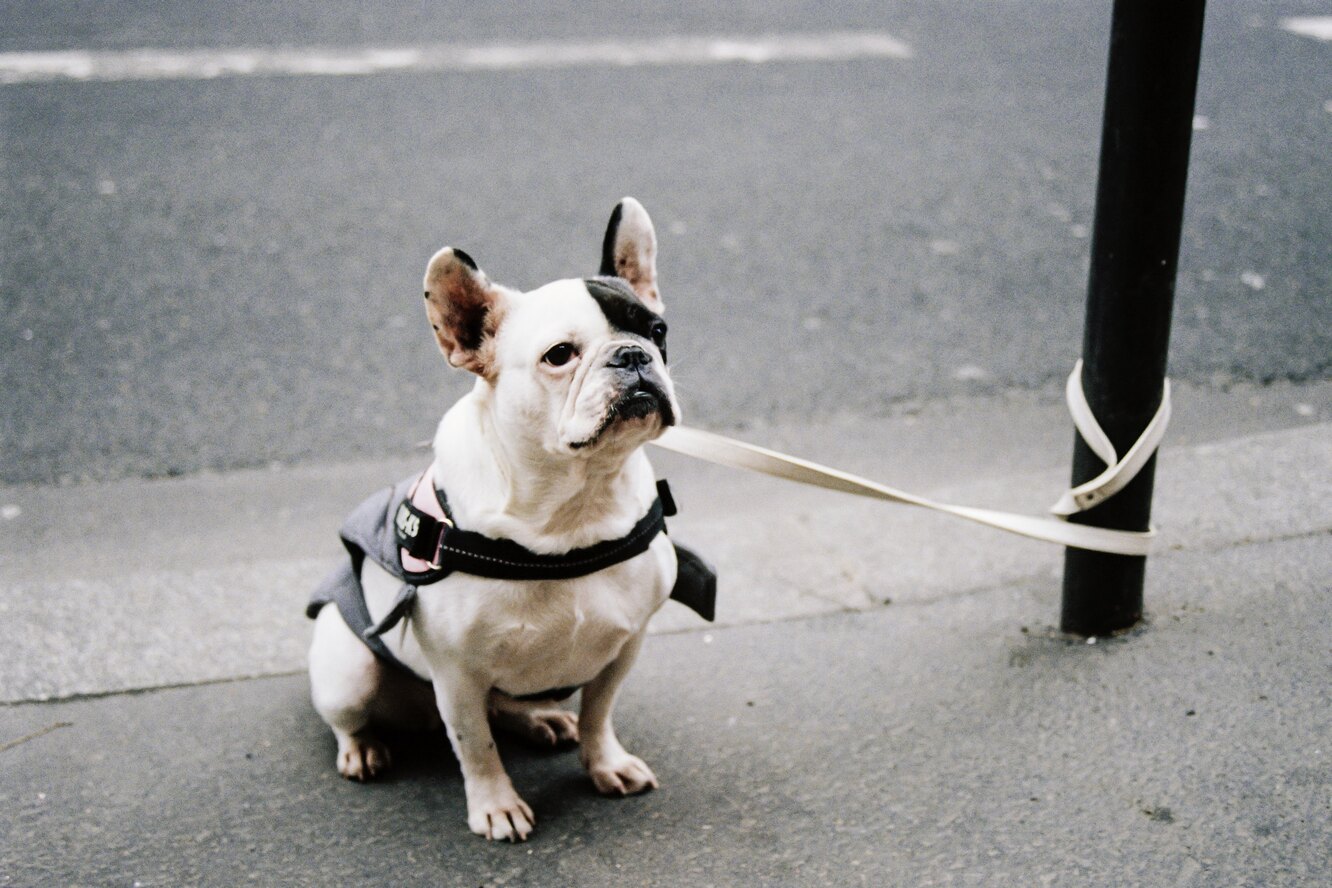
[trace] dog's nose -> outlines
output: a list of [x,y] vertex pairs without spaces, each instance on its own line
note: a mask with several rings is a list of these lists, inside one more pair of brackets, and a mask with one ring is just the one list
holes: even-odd
[[611,368],[632,370],[649,365],[652,359],[650,355],[642,348],[636,345],[626,345],[617,349],[606,365]]

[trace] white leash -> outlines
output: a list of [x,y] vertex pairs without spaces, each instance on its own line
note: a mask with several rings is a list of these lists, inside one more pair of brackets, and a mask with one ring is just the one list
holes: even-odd
[[[654,443],[664,449],[725,466],[750,470],[804,484],[942,512],[1019,535],[1066,546],[1121,555],[1147,556],[1155,533],[1117,530],[1070,523],[1058,520],[936,502],[823,465],[697,429],[677,426],[670,429]],[[1170,389],[1167,381],[1157,413],[1134,445],[1121,461],[1089,409],[1081,385],[1082,363],[1080,359],[1069,378],[1065,393],[1077,428],[1092,450],[1109,465],[1105,473],[1065,494],[1050,511],[1062,518],[1104,501],[1127,485],[1155,451],[1163,435],[1170,416]]]
[[1170,380],[1164,380],[1161,403],[1142,434],[1120,461],[1116,450],[1095,419],[1086,399],[1081,383],[1083,361],[1079,359],[1066,384],[1066,400],[1076,428],[1089,447],[1107,466],[1106,470],[1091,480],[1066,492],[1050,510],[1055,515],[1064,517],[1089,509],[1112,496],[1128,484],[1156,451],[1163,437],[1171,415]]

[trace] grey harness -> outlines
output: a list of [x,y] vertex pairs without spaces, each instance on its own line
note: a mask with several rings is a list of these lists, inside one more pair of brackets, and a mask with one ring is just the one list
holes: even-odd
[[[645,515],[626,536],[557,555],[536,553],[510,540],[496,539],[455,527],[444,491],[433,489],[446,520],[440,521],[412,505],[413,494],[424,476],[412,476],[369,497],[352,511],[339,532],[349,556],[316,588],[305,611],[312,620],[326,604],[333,603],[349,627],[380,659],[413,676],[417,674],[393,655],[380,636],[409,613],[420,588],[433,585],[454,572],[503,579],[565,579],[588,575],[644,553],[659,533],[666,532],[665,518],[677,513],[666,481],[657,482],[659,495]],[[686,605],[710,622],[715,618],[716,572],[697,554],[673,541],[679,568],[670,597]],[[404,584],[390,610],[377,624],[370,616],[361,582],[361,570],[367,557]],[[424,571],[410,571],[403,566],[403,552],[426,558],[430,567]],[[574,689],[561,689],[534,696],[544,700]]]

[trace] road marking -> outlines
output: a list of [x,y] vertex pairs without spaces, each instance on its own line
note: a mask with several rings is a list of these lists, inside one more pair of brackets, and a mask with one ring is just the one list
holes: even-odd
[[1292,33],[1324,41],[1332,41],[1332,16],[1310,16],[1308,17],[1293,17],[1282,19],[1280,23],[1280,27]]
[[252,76],[349,76],[396,72],[466,72],[583,67],[697,65],[747,62],[755,64],[783,61],[835,61],[857,59],[909,59],[912,47],[884,32],[838,32],[815,34],[789,34],[764,37],[677,37],[591,42],[539,42],[478,45],[432,45],[390,48],[320,48],[142,49],[118,51],[70,51],[0,53],[0,85],[62,81],[192,80]]

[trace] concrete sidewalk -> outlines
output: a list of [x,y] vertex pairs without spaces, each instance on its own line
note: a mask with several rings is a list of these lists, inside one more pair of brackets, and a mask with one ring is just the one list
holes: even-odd
[[5,750],[0,885],[503,885],[507,886],[904,885],[1325,885],[1332,873],[1326,850],[1332,837],[1332,723],[1327,702],[1332,633],[1327,616],[1332,550],[1325,535],[1163,558],[1151,571],[1152,622],[1132,637],[1087,646],[1030,626],[1031,617],[1056,608],[1055,581],[1021,583],[922,605],[655,637],[627,689],[617,717],[625,742],[655,766],[663,788],[643,797],[614,802],[594,796],[573,755],[504,750],[513,779],[537,812],[537,832],[525,846],[489,845],[466,831],[461,780],[440,736],[400,750],[397,774],[382,784],[359,786],[336,777],[331,738],[308,705],[304,678],[295,676],[0,709],[0,737],[32,739]]
[[[537,832],[525,846],[489,845],[466,832],[461,782],[442,737],[404,738],[395,775],[381,785],[355,786],[336,777],[331,737],[310,708],[299,665],[308,630],[298,616],[307,573],[333,554],[335,542],[301,542],[332,531],[347,486],[411,464],[316,469],[69,489],[0,491],[22,514],[7,522],[0,600],[14,631],[0,710],[0,885],[754,885],[1325,885],[1332,876],[1332,720],[1327,703],[1331,675],[1332,441],[1326,383],[1185,398],[1161,464],[1157,512],[1164,544],[1148,568],[1149,623],[1128,637],[1085,643],[1055,634],[1060,550],[937,518],[660,459],[686,505],[675,532],[704,546],[723,568],[722,625],[707,628],[680,610],[665,612],[616,713],[624,741],[656,768],[662,789],[624,802],[596,798],[572,754],[504,750],[515,783],[537,812]],[[1069,437],[1051,398],[1001,397],[843,427],[754,429],[746,435],[941,498],[1034,511],[1058,494]],[[106,532],[86,539],[93,562],[62,556],[60,509]],[[137,523],[163,527],[138,551],[127,544]],[[891,452],[866,454],[848,442],[873,433]],[[8,545],[17,536],[33,559],[21,568]]]

